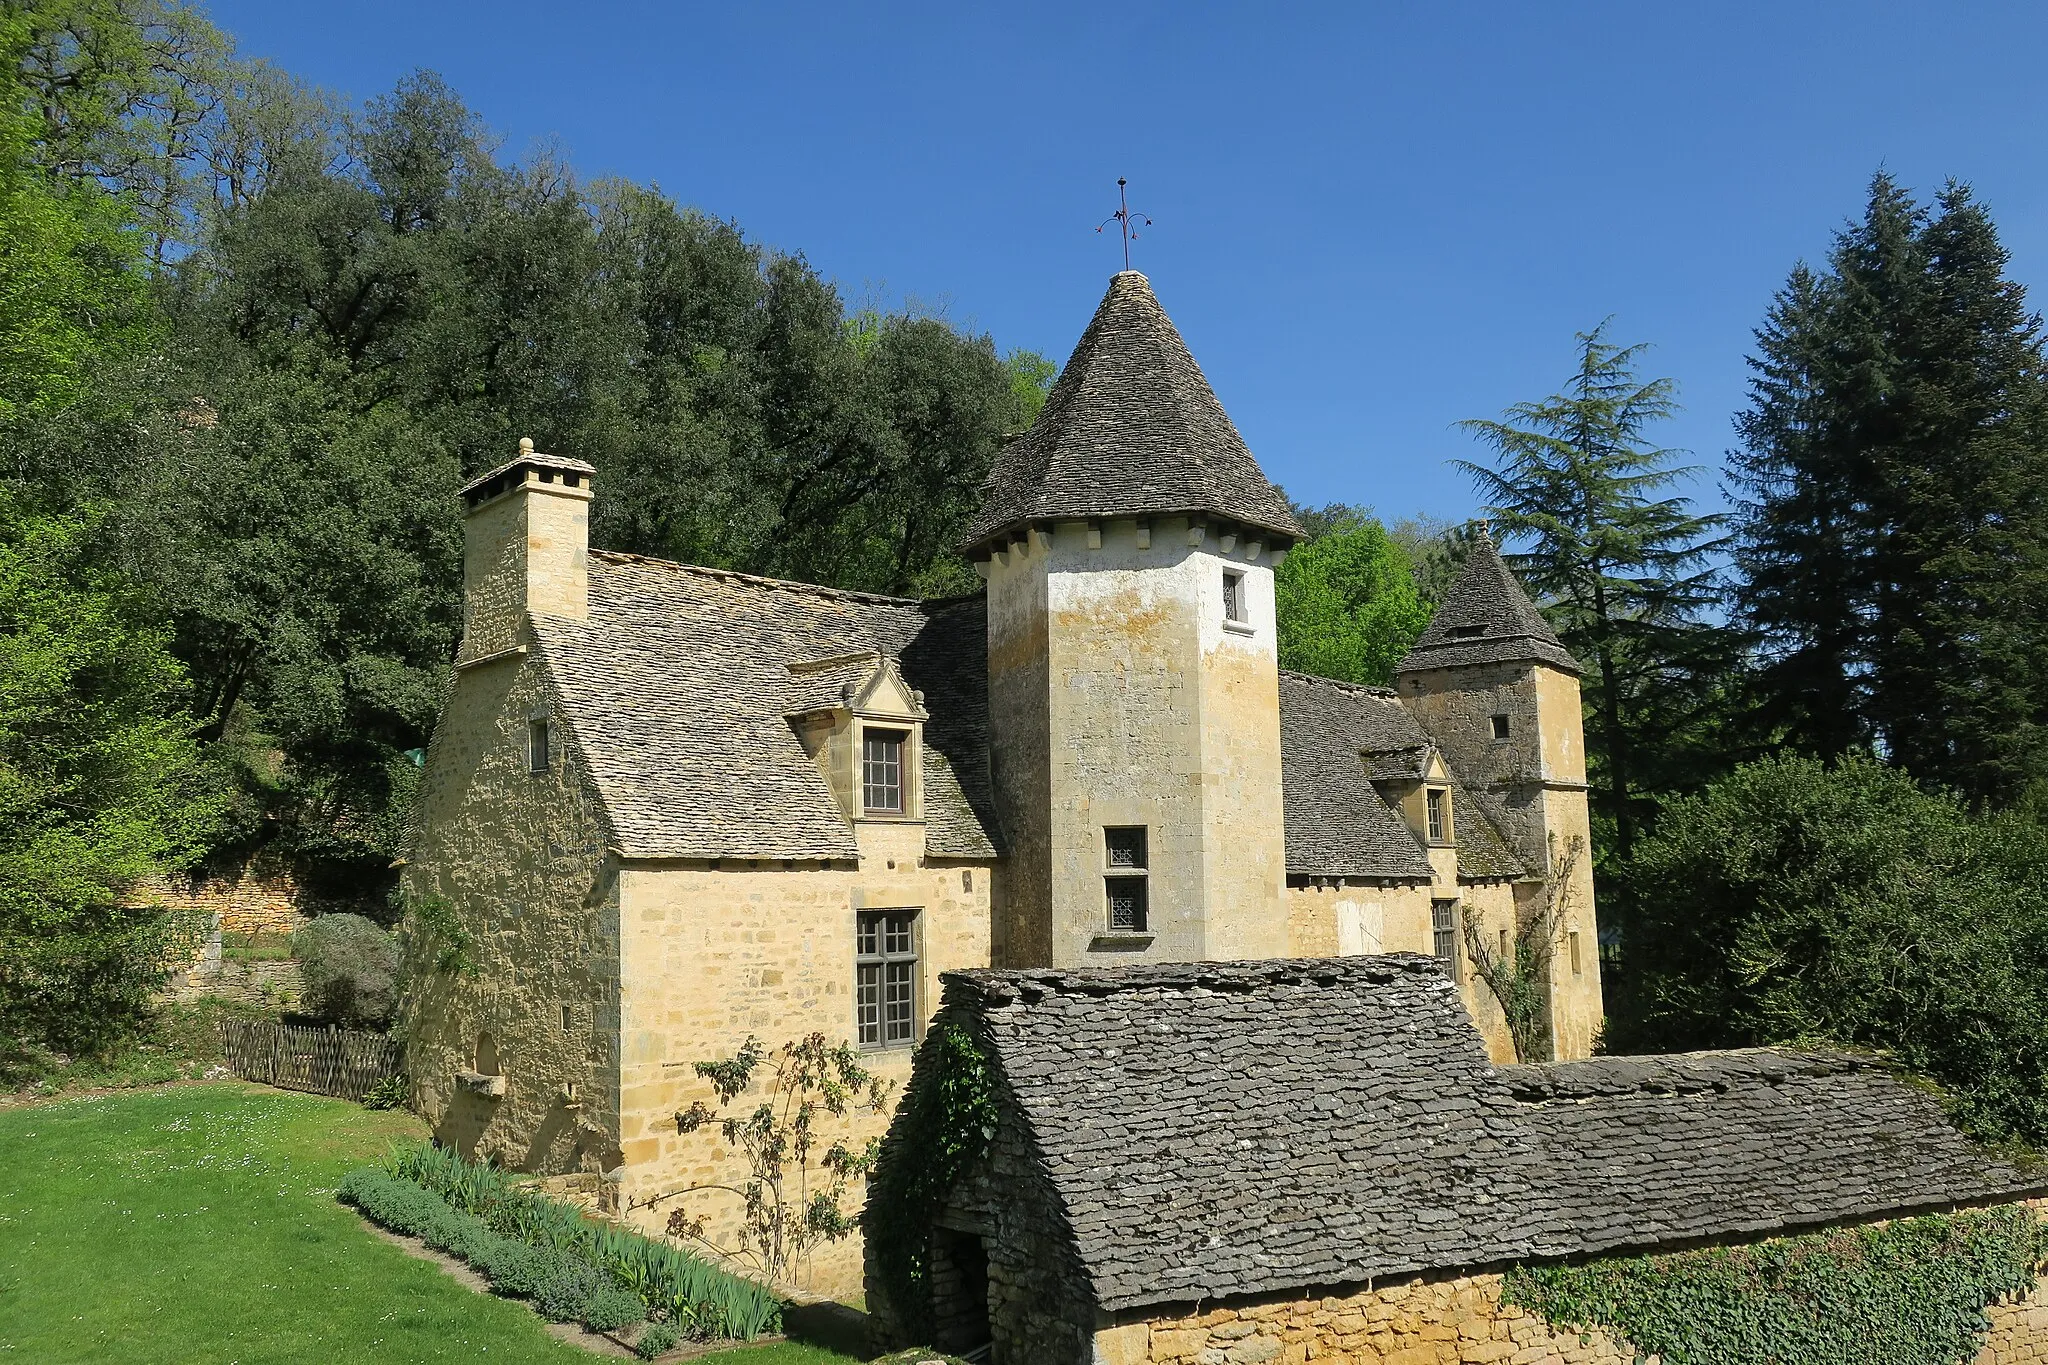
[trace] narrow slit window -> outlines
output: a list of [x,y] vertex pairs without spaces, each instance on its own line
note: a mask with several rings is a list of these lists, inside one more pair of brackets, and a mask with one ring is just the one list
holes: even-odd
[[904,753],[907,735],[900,731],[864,729],[862,747],[862,782],[864,810],[871,813],[898,814],[904,812]]
[[1248,624],[1248,613],[1243,572],[1225,571],[1223,575],[1223,603],[1225,620],[1237,624]]
[[1149,852],[1146,826],[1104,828],[1105,895],[1109,929],[1113,933],[1144,933],[1148,931],[1149,896],[1148,885]]
[[1579,930],[1573,929],[1568,934],[1569,959],[1573,976],[1582,975],[1582,968]]
[[528,733],[528,755],[530,772],[543,773],[550,770],[551,762],[549,723],[545,717],[534,717],[529,720]]
[[915,1033],[917,977],[916,910],[897,909],[859,912],[856,927],[856,1027],[858,1044],[863,1047],[886,1047],[913,1042]]

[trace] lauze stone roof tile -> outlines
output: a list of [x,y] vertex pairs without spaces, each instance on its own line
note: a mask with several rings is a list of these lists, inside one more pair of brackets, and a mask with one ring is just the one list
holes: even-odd
[[1392,955],[1339,959],[947,974],[945,1015],[982,1037],[1038,1152],[1099,1307],[1107,1310],[1362,1283],[1385,1276],[1667,1247],[2039,1195],[2048,1184],[1987,1154],[1946,1123],[1936,1099],[1866,1060],[1820,1051],[1773,1050],[1492,1068],[1452,985],[1432,958]]
[[1031,429],[1000,452],[982,492],[982,505],[965,538],[970,550],[1031,521],[1195,513],[1210,514],[1265,530],[1288,544],[1302,535],[1284,496],[1267,480],[1142,274],[1118,272]]
[[1465,562],[1427,628],[1409,654],[1398,664],[1396,673],[1456,665],[1541,661],[1577,676],[1581,670],[1502,559],[1490,537],[1482,528]]
[[[896,659],[906,682],[926,698],[922,771],[928,850],[936,856],[993,857],[998,837],[988,770],[984,615],[979,597],[926,603],[787,583],[604,552],[590,555],[590,616],[586,622],[535,616],[538,647],[622,852],[632,858],[852,859],[858,855],[853,833],[815,762],[805,753],[786,715],[822,699],[816,679],[792,674],[790,664],[867,652]],[[849,663],[821,684],[834,692],[860,668]]]

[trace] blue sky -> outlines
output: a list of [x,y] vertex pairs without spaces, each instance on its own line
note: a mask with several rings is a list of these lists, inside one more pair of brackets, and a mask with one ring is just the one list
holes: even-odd
[[337,92],[364,99],[419,66],[443,73],[518,155],[552,141],[582,173],[656,181],[676,199],[738,222],[754,240],[803,252],[852,299],[917,300],[964,324],[1064,361],[1121,255],[1093,226],[1114,209],[1118,175],[1154,222],[1133,250],[1268,474],[1301,500],[1369,502],[1387,516],[1468,514],[1473,492],[1445,461],[1474,451],[1452,423],[1552,391],[1568,371],[1572,334],[1612,314],[1616,340],[1654,342],[1647,367],[1678,380],[1686,412],[1662,437],[1708,467],[1699,493],[1718,502],[1716,470],[1744,392],[1750,332],[1795,260],[1819,256],[1880,165],[1926,194],[1951,176],[1972,182],[2001,225],[2016,277],[2034,286],[2048,269],[2047,5],[1964,3],[1221,5],[1196,4],[892,5],[213,0],[211,14],[255,54]]

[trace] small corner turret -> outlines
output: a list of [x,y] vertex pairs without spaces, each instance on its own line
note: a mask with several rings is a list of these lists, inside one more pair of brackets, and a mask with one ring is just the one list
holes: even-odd
[[[1482,525],[1464,564],[1427,629],[1395,670],[1396,694],[1507,833],[1522,861],[1540,874],[1516,888],[1524,918],[1547,896],[1560,895],[1567,906],[1549,985],[1553,1045],[1558,1059],[1589,1055],[1602,1015],[1579,665],[1543,618]],[[1561,871],[1569,886],[1549,886]]]
[[459,668],[524,646],[528,613],[580,620],[588,618],[588,509],[594,467],[584,461],[537,452],[531,439],[522,437],[515,458],[468,482],[459,492],[465,503],[464,634],[457,658]]

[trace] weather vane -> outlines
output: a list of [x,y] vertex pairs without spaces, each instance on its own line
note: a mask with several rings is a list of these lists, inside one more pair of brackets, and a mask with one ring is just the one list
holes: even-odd
[[1111,222],[1118,222],[1121,230],[1125,270],[1130,270],[1130,242],[1139,235],[1134,228],[1133,219],[1139,220],[1146,227],[1152,226],[1152,220],[1142,213],[1136,213],[1128,207],[1125,178],[1119,177],[1118,181],[1120,205],[1119,209],[1095,228],[1098,233],[1103,232]]

